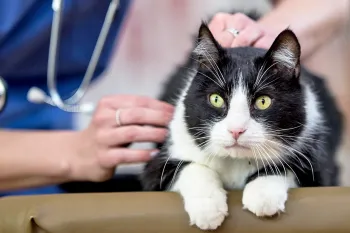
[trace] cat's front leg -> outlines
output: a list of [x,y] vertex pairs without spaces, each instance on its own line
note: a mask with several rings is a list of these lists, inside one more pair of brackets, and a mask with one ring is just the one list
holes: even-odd
[[244,209],[247,209],[253,213],[257,216],[261,217],[265,217],[272,216],[281,212],[285,212],[285,203],[288,197],[288,189],[296,186],[295,180],[293,174],[287,173],[287,176],[274,175],[262,176],[256,178],[248,183],[245,187],[243,193],[243,197],[242,201]]
[[203,230],[213,230],[217,228],[221,225],[228,213],[227,196],[220,179],[217,173],[207,167],[193,163],[186,166],[179,175],[175,184],[171,189],[173,191],[179,192],[183,198],[186,212],[188,213],[190,220],[190,225],[195,225]]

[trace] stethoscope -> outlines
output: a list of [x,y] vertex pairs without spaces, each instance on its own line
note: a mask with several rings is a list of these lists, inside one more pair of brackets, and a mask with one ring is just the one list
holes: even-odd
[[7,85],[4,79],[0,76],[0,112],[4,109],[7,101]]
[[[49,52],[47,75],[47,83],[49,96],[41,89],[37,87],[31,87],[27,94],[27,98],[30,102],[39,104],[44,103],[57,107],[66,112],[77,112],[90,114],[94,111],[95,107],[94,103],[89,103],[77,104],[83,97],[87,91],[94,73],[102,51],[113,20],[119,5],[119,0],[112,0],[110,4],[100,33],[87,69],[83,79],[78,89],[70,98],[63,101],[57,90],[56,83],[57,50],[59,46],[60,29],[63,6],[63,0],[53,0],[52,3],[53,15],[53,19],[50,39]],[[3,79],[0,79],[0,109],[4,107],[6,102],[6,84]]]

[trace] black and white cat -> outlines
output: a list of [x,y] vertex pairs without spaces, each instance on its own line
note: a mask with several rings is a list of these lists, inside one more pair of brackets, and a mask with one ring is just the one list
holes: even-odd
[[160,153],[147,164],[142,175],[142,183],[145,190],[152,191],[174,191],[180,193],[184,201],[185,209],[189,216],[191,225],[196,225],[203,230],[214,229],[221,225],[228,213],[226,190],[243,189],[243,207],[258,216],[271,216],[284,211],[289,188],[300,187],[333,186],[338,184],[338,169],[334,159],[342,134],[342,117],[323,80],[310,74],[300,66],[300,46],[297,38],[291,30],[287,29],[280,33],[268,51],[251,47],[237,48],[222,48],[215,40],[207,26],[204,22],[200,28],[197,43],[187,63],[169,80],[162,99],[176,105],[175,115],[169,126],[170,134]]

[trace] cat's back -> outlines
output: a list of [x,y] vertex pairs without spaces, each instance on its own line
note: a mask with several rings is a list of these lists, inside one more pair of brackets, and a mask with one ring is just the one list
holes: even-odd
[[[332,92],[327,83],[328,80],[322,77],[316,75],[303,68],[301,71],[301,83],[310,88],[317,102],[317,108],[322,118],[322,125],[315,130],[313,138],[318,139],[312,143],[314,150],[310,153],[317,157],[317,163],[319,168],[320,168],[316,175],[323,185],[331,186],[339,184],[338,177],[338,167],[335,159],[342,140],[344,125],[344,119],[337,102]],[[315,146],[318,142],[319,146]],[[322,156],[318,155],[322,154]]]
[[302,68],[301,72],[301,76],[300,78],[302,83],[310,88],[312,92],[315,96],[318,103],[318,108],[323,118],[324,123],[327,127],[331,129],[332,133],[332,140],[335,143],[340,140],[343,129],[343,116],[338,105],[338,103],[331,90],[328,84],[328,80],[322,77],[316,75],[310,72],[306,69]]

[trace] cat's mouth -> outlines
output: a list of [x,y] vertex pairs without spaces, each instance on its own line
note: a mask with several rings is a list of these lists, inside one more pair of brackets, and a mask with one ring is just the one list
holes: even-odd
[[251,150],[250,149],[250,147],[242,145],[240,145],[236,143],[234,144],[229,146],[225,146],[225,149],[229,150],[234,149]]

